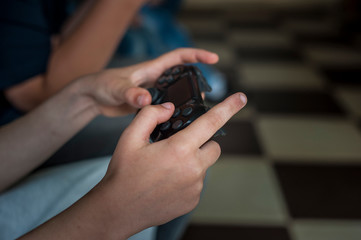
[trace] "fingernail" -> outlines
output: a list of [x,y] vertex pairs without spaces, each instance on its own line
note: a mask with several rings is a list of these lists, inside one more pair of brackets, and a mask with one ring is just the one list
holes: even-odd
[[241,100],[244,104],[247,103],[247,97],[242,93],[240,93],[240,98]]
[[162,106],[167,109],[168,109],[168,110],[172,108],[172,104],[168,102],[164,103],[162,103],[161,106]]
[[139,106],[143,106],[142,102],[143,104],[143,100],[145,96],[144,95],[140,95],[139,97],[138,95],[137,102]]

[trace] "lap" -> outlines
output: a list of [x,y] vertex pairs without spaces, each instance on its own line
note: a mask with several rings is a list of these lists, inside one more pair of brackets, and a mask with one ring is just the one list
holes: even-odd
[[[35,228],[67,208],[82,197],[102,179],[106,172],[110,157],[103,157],[101,158],[68,164],[56,167],[43,169],[31,175],[15,186],[0,195],[0,239],[14,239]],[[155,232],[155,227],[144,231],[132,237],[131,240],[144,240],[153,239]]]

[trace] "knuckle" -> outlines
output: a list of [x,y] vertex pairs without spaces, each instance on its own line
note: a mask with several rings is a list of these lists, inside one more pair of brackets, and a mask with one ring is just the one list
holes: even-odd
[[203,181],[199,181],[195,186],[196,191],[198,194],[202,194],[201,193],[203,189],[203,185],[204,187]]
[[186,197],[187,204],[186,211],[189,212],[193,210],[199,203],[200,202],[201,194],[203,187],[203,183],[197,183],[192,186],[192,188],[188,189],[187,194],[186,192],[187,198]]
[[152,105],[147,105],[149,106],[146,106],[142,109],[140,113],[146,116],[156,115],[157,114],[157,110],[156,106]]
[[175,156],[179,158],[179,157],[182,158],[187,157],[191,152],[191,148],[187,145],[189,144],[184,144],[184,140],[183,142],[180,137],[176,138],[175,137],[169,139],[169,144],[171,148],[172,149]]
[[221,150],[222,152],[221,147],[219,144],[220,143],[214,142],[213,147],[214,145],[213,149],[214,147],[215,156],[216,154],[217,158],[221,155]]
[[199,205],[200,199],[200,194],[199,194],[195,197],[194,198],[190,206],[191,207],[190,211],[197,207],[198,203]]
[[174,150],[176,154],[176,156],[181,157],[186,156],[188,155],[188,151],[189,151],[187,147],[186,146],[186,145],[181,144],[175,145],[174,143]]
[[190,212],[196,208],[200,201],[200,195],[196,195],[198,196],[195,196],[191,198],[188,200],[186,205],[185,210],[186,213]]
[[183,215],[190,212],[195,209],[195,207],[198,205],[193,203],[195,202],[193,201],[187,201],[187,203],[184,209],[184,211]]
[[204,170],[199,166],[197,165],[200,165],[195,163],[195,162],[199,162],[197,161],[193,161],[194,163],[188,165],[188,170],[187,168],[188,174],[192,177],[190,178],[194,180],[192,181],[197,181],[203,176]]

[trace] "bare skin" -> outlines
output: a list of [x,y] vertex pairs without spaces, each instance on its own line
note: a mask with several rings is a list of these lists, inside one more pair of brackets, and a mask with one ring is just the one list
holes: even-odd
[[94,118],[100,114],[107,116],[121,116],[134,112],[138,109],[151,103],[151,97],[148,91],[140,86],[151,85],[165,70],[174,65],[185,63],[201,62],[211,64],[218,61],[218,55],[203,50],[195,49],[178,49],[153,60],[120,69],[111,69],[95,74],[83,77],[64,89],[61,94],[57,95],[49,102],[45,102],[42,106],[10,124],[0,129],[0,192],[26,175],[42,163],[67,141]]
[[166,140],[150,144],[149,137],[156,125],[167,121],[173,113],[174,105],[170,103],[154,106],[148,105],[151,99],[148,92],[138,86],[146,83],[150,84],[165,70],[173,65],[192,62],[215,63],[218,59],[217,55],[203,50],[191,49],[179,49],[148,62],[120,69],[114,69],[83,77],[74,82],[26,116],[0,129],[0,181],[2,191],[30,172],[90,121],[100,114],[111,116],[123,115],[131,112],[136,108],[143,107],[129,126],[122,134],[105,176],[96,187],[69,208],[42,225],[22,237],[22,239],[126,239],[145,228],[165,223],[190,211],[198,204],[206,171],[218,158],[221,152],[220,146],[209,138],[246,104],[246,96],[241,93],[236,93],[217,105],[186,128]]
[[88,0],[78,11],[65,25],[61,34],[53,38],[53,49],[49,58],[48,65],[46,72],[33,77],[6,90],[5,95],[9,102],[13,104],[16,108],[25,112],[29,111],[33,109],[45,100],[56,93],[73,80],[85,75],[97,72],[103,69],[109,61],[126,30],[139,9],[148,0],[104,0],[100,1]]

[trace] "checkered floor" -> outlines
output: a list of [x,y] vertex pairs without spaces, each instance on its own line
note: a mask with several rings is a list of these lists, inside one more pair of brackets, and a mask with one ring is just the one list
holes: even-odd
[[226,74],[230,82],[230,91],[244,91],[249,97],[248,105],[225,127],[229,136],[219,139],[224,152],[218,163],[210,169],[207,185],[199,207],[195,210],[191,224],[182,240],[242,239],[247,240],[269,239],[286,240],[312,240],[361,239],[361,34],[343,28],[332,10],[312,8],[295,10],[245,9],[237,6],[230,10],[220,4],[220,8],[198,9],[185,9],[179,18],[189,30],[198,46],[219,53],[221,60],[217,67]]

